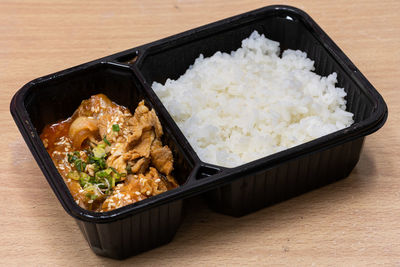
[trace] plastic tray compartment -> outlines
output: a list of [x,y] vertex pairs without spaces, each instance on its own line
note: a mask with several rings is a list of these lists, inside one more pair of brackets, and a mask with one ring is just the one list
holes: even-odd
[[[347,177],[358,161],[364,140],[364,136],[377,130],[386,122],[387,110],[385,102],[373,87],[344,54],[310,17],[301,10],[285,6],[271,6],[218,22],[147,46],[138,62],[139,75],[146,86],[150,86],[154,80],[164,84],[167,78],[178,79],[201,53],[206,57],[212,56],[216,51],[229,52],[240,47],[241,41],[256,30],[270,39],[280,42],[281,51],[286,49],[303,50],[315,63],[315,72],[325,77],[335,71],[338,75],[338,87],[344,87],[347,94],[347,110],[355,114],[355,123],[350,127],[307,143],[232,169],[215,166],[202,162],[206,169],[228,178],[225,184],[205,193],[210,207],[220,212],[235,216],[241,216],[266,206],[292,197],[343,178]],[[213,184],[220,183],[225,179],[219,179]]]
[[[307,14],[295,8],[286,6],[269,6],[195,29],[158,41],[109,56],[32,81],[19,90],[12,99],[10,109],[16,123],[34,157],[64,209],[74,218],[93,251],[100,255],[121,259],[169,242],[177,231],[182,217],[182,208],[185,198],[199,194],[204,194],[212,208],[223,213],[239,216],[337,180],[346,177],[357,163],[365,136],[379,129],[387,119],[387,107],[379,94],[343,53]],[[152,81],[163,82],[168,78],[175,79],[182,75],[200,53],[208,57],[218,51],[229,52],[238,48],[242,40],[250,35],[255,29],[269,38],[281,42],[281,50],[289,48],[305,51],[315,62],[316,72],[321,75],[327,75],[334,71],[338,73],[339,86],[344,87],[347,93],[347,107],[355,116],[355,123],[350,127],[307,143],[234,168],[215,166],[201,161],[151,88]],[[38,136],[45,125],[70,116],[82,100],[98,93],[104,93],[117,103],[134,110],[140,100],[145,99],[146,105],[155,109],[165,132],[163,141],[169,145],[174,155],[174,175],[178,180],[180,187],[156,196],[110,212],[97,213],[84,210],[76,204]]]
[[[90,212],[79,207],[74,201],[67,187],[41,142],[39,135],[45,125],[70,117],[83,100],[94,94],[103,93],[116,103],[129,107],[132,112],[143,98],[147,106],[157,109],[148,98],[129,67],[118,66],[108,63],[94,62],[77,68],[64,71],[53,75],[38,79],[28,84],[19,91],[12,101],[11,108],[14,118],[30,149],[56,195],[67,212],[75,218],[77,223],[93,251],[100,255],[116,258],[123,258],[160,245],[169,242],[175,233],[181,221],[182,199],[169,200],[171,191],[114,211],[103,213]],[[174,154],[175,164],[173,174],[180,185],[185,184],[194,166],[193,160],[189,154],[185,152],[170,130],[163,117],[158,114],[164,130],[163,143],[168,144]],[[164,197],[168,197],[168,203],[162,203]],[[145,207],[145,210],[140,211],[140,206]],[[158,205],[154,206],[155,201]]]

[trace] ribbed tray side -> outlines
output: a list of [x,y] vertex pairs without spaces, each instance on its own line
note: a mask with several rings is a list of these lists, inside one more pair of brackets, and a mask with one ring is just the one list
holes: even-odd
[[77,224],[94,252],[99,255],[119,259],[123,259],[170,242],[178,229],[182,215],[182,200],[172,202],[162,205],[137,214],[124,219],[109,223],[102,224],[98,224],[76,220]]
[[230,184],[220,187],[205,194],[208,203],[211,208],[222,213],[234,216],[242,216],[262,208],[287,199],[347,177],[358,162],[364,139],[364,136],[355,140],[343,144],[282,163],[264,171],[250,174],[236,180]]

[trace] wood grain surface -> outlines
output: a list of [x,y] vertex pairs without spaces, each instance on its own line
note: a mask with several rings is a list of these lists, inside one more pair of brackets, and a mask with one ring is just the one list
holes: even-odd
[[[195,0],[141,1],[77,1],[58,0],[16,1],[1,0],[0,5],[0,128],[2,155],[0,159],[0,265],[9,266],[16,265],[55,266],[147,265],[180,266],[199,265],[206,266],[229,265],[347,266],[379,265],[400,266],[400,88],[400,1],[342,1],[249,1]],[[123,261],[117,261],[97,256],[91,251],[74,221],[62,208],[43,176],[17,129],[9,112],[9,103],[15,92],[31,79],[152,41],[221,19],[271,4],[288,4],[301,8],[311,15],[349,57],[383,96],[389,106],[389,119],[382,129],[367,138],[360,161],[350,176],[344,180],[241,218],[234,218],[211,212],[200,198],[190,200],[190,207],[177,234],[171,243]]]

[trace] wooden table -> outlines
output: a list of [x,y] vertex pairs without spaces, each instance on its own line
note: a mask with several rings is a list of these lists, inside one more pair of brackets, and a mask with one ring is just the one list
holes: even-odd
[[[400,1],[305,1],[219,1],[215,0],[123,1],[75,1],[59,0],[15,1],[1,0],[0,5],[0,132],[3,153],[0,159],[0,228],[0,265],[110,265],[268,265],[273,264],[319,266],[382,264],[400,266],[400,88],[400,20],[399,15]],[[359,163],[347,179],[241,218],[234,218],[211,212],[200,198],[191,200],[192,209],[188,211],[181,227],[172,242],[164,246],[123,261],[117,261],[96,256],[90,249],[74,221],[63,209],[55,197],[18,131],[9,113],[10,99],[20,87],[31,79],[221,19],[267,5],[279,3],[297,6],[309,13],[353,61],[384,97],[389,107],[389,117],[385,126],[378,132],[368,137]]]

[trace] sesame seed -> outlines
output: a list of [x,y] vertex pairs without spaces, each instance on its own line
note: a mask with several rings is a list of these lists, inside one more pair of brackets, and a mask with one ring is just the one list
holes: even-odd
[[44,138],[46,139],[43,139],[43,143],[45,148],[49,147],[48,146],[48,139]]
[[93,201],[91,198],[89,201],[88,199],[88,203],[91,203],[89,204],[93,203]]
[[154,181],[157,183],[159,183],[161,180],[159,178]]

